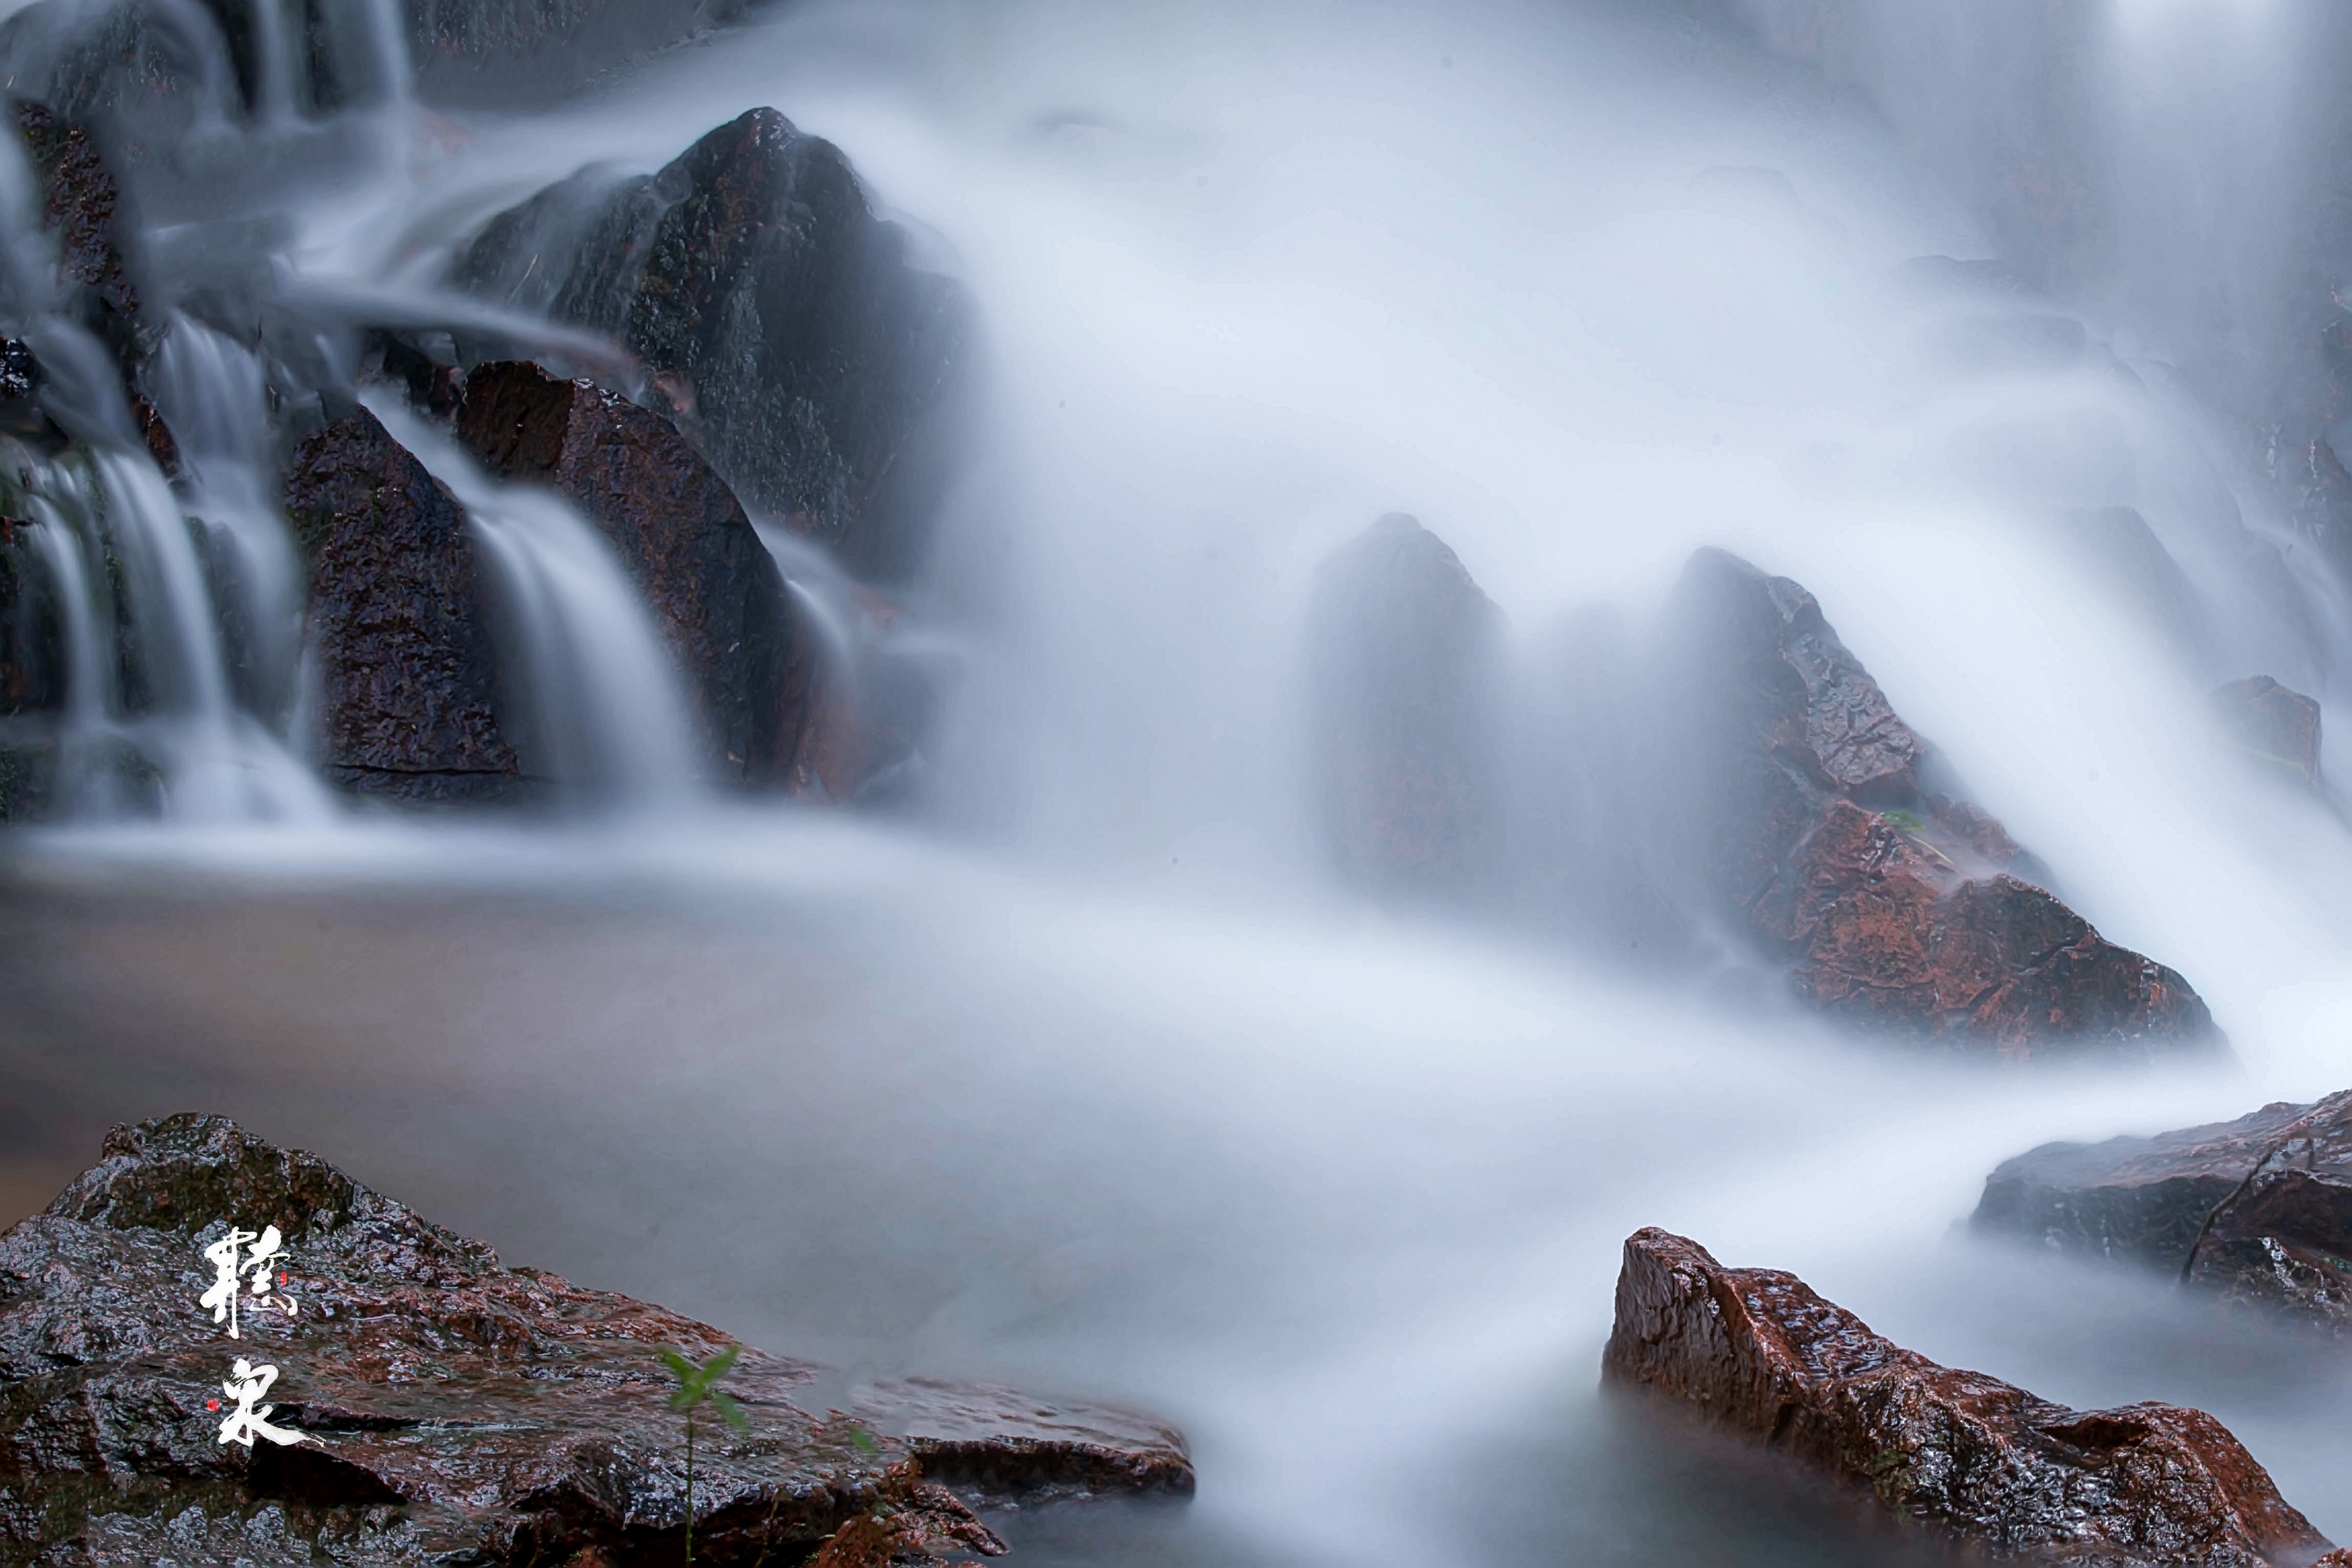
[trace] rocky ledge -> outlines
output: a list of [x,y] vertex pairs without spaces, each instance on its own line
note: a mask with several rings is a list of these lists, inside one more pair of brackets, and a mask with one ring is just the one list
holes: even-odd
[[2352,1332],[2352,1089],[2310,1105],[2274,1103],[2236,1121],[2095,1144],[2053,1142],[2005,1162],[1990,1175],[1971,1223],[1980,1231],[2028,1237],[2056,1251],[2133,1261],[2166,1272],[2231,1300],[2279,1310],[2341,1333]]
[[2072,1410],[1983,1374],[1947,1368],[1895,1345],[1784,1271],[1724,1268],[1697,1243],[1650,1227],[1628,1239],[1603,1372],[1612,1381],[1667,1394],[1697,1408],[1713,1424],[1784,1452],[1973,1556],[2109,1568],[2302,1568],[2330,1546],[2279,1494],[2264,1470],[2219,1422],[2200,1411],[2151,1402],[2093,1412]]
[[[434,1225],[308,1153],[272,1147],[221,1118],[184,1115],[112,1131],[100,1160],[43,1212],[0,1236],[0,1563],[72,1568],[100,1564],[541,1564],[593,1568],[681,1557],[688,1515],[686,1430],[666,1403],[677,1384],[656,1353],[666,1346],[703,1363],[728,1343],[721,1331],[660,1308],[499,1262],[491,1248]],[[791,1396],[821,1375],[816,1366],[747,1350],[722,1386],[740,1402],[749,1430],[705,1420],[693,1455],[692,1525],[698,1561],[859,1568],[1003,1552],[971,1504],[1115,1492],[1189,1495],[1193,1476],[1180,1435],[1149,1418],[1099,1406],[1045,1403],[1000,1388],[915,1379],[858,1391],[848,1410],[803,1411]],[[265,1297],[243,1295],[237,1339],[200,1301],[216,1278],[205,1255],[235,1220],[249,1235],[275,1226],[284,1247]],[[259,1413],[302,1440],[225,1442],[236,1358],[278,1369]]]

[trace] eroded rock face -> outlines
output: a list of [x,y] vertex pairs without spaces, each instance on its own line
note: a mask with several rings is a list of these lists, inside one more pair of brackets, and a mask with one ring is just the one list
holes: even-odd
[[1778,1448],[1876,1500],[1899,1518],[1985,1556],[2107,1568],[2292,1568],[2327,1550],[2329,1544],[2277,1492],[2264,1470],[2217,1420],[2194,1409],[2148,1402],[2091,1413],[2070,1409],[1982,1374],[1943,1367],[1878,1336],[1858,1319],[1782,1271],[1725,1268],[1696,1243],[1649,1227],[1628,1239],[1603,1372],[1611,1380],[1685,1402],[1714,1425]]
[[2321,756],[2321,708],[2316,701],[2287,689],[2268,676],[2257,676],[2227,683],[2214,694],[2215,706],[2228,732],[2247,752],[2307,786],[2319,783]]
[[800,132],[774,109],[757,109],[710,132],[656,175],[618,182],[589,170],[493,220],[463,259],[457,279],[475,292],[614,337],[635,354],[715,468],[749,506],[832,548],[852,571],[875,581],[902,580],[917,571],[950,451],[953,389],[967,354],[968,308],[954,284],[908,266],[904,234],[873,217],[848,162],[833,144]]
[[2352,1332],[2352,1090],[2310,1105],[2274,1103],[2237,1121],[2095,1144],[2052,1143],[2005,1162],[1991,1173],[1971,1223],[1979,1230],[2026,1237],[2061,1252],[2130,1260],[2220,1293],[2228,1300],[2281,1310],[2341,1333]]
[[[650,1305],[499,1263],[490,1248],[435,1226],[311,1155],[268,1145],[219,1118],[185,1115],[112,1131],[100,1163],[0,1243],[0,1556],[58,1565],[206,1562],[392,1563],[598,1563],[676,1556],[687,1524],[683,1427],[665,1402],[676,1383],[655,1353],[664,1345],[704,1360],[726,1343],[719,1331]],[[749,1435],[707,1425],[697,1433],[693,1504],[697,1556],[719,1564],[817,1561],[845,1566],[1003,1551],[964,1501],[933,1478],[980,1477],[976,1496],[1191,1490],[1192,1475],[1177,1434],[1140,1415],[940,1383],[898,1383],[863,1393],[873,1407],[812,1415],[789,1400],[819,1369],[749,1351],[726,1383],[751,1417]],[[282,1287],[297,1311],[247,1307],[235,1342],[197,1302],[213,1276],[201,1253],[233,1216],[249,1231],[275,1224],[288,1243]],[[270,1420],[311,1435],[295,1447],[222,1445],[215,1401],[234,1354],[278,1366]]]
[[657,627],[694,692],[713,763],[723,777],[757,784],[780,784],[790,776],[810,721],[816,653],[793,613],[782,574],[730,490],[667,420],[589,382],[557,380],[530,363],[506,362],[478,367],[468,375],[457,417],[457,437],[492,472],[552,488],[575,504],[606,535],[653,610]]
[[1675,592],[1666,627],[1686,809],[1681,833],[1695,881],[1725,921],[1771,956],[1788,958],[1799,998],[1829,1015],[2028,1058],[2054,1052],[2137,1054],[2220,1043],[2206,1006],[2178,972],[2111,943],[2036,882],[2037,867],[1993,818],[1940,787],[1933,750],[1906,724],[1801,584],[1765,574],[1727,552],[1704,549],[1694,557]]
[[1318,807],[1335,860],[1343,872],[1366,886],[1421,892],[1459,892],[1479,879],[1496,848],[1498,833],[1493,702],[1499,678],[1499,614],[1447,545],[1408,515],[1388,514],[1334,554],[1320,571],[1310,612],[1311,750]]
[[287,475],[284,504],[310,569],[310,637],[319,672],[321,764],[329,779],[355,791],[423,800],[487,799],[509,794],[520,781],[520,769],[500,718],[496,668],[472,540],[457,500],[362,406],[301,441]]

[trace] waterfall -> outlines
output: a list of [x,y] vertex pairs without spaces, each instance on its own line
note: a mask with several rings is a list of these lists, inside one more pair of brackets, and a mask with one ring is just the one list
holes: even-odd
[[491,481],[442,434],[401,407],[385,403],[370,405],[389,429],[463,504],[494,584],[508,689],[521,692],[520,742],[527,771],[553,778],[569,804],[598,811],[675,812],[691,805],[700,793],[684,695],[644,602],[602,535],[573,509],[550,492]]
[[[290,695],[268,713],[239,700],[238,685],[288,691],[293,660],[291,554],[280,524],[257,498],[255,472],[201,421],[190,422],[211,483],[192,485],[186,506],[136,440],[103,349],[78,327],[49,318],[30,331],[48,378],[44,405],[87,443],[84,453],[27,462],[19,477],[37,525],[35,556],[47,567],[58,612],[65,699],[56,721],[53,795],[66,816],[103,816],[131,809],[188,822],[316,818],[329,810],[324,791],[289,750],[279,730]],[[240,395],[258,393],[249,378],[240,384],[235,355],[192,347],[159,358],[174,400],[231,421]],[[235,680],[222,645],[236,630],[249,681]]]

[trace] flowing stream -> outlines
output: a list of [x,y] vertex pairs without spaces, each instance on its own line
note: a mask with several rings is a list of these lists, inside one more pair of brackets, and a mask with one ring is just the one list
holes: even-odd
[[[1993,257],[1956,93],[1999,100],[2006,63],[1934,31],[1948,8],[1883,0],[1874,47],[1827,72],[1766,48],[1804,7],[1633,5],[803,0],[530,112],[372,104],[357,153],[287,109],[284,265],[315,308],[429,309],[438,267],[488,215],[592,161],[651,171],[714,124],[761,103],[838,142],[929,264],[964,279],[985,322],[982,429],[919,604],[960,669],[917,811],[902,817],[724,799],[698,782],[674,677],[609,552],[575,514],[481,479],[420,426],[401,435],[463,500],[515,605],[555,773],[625,815],[399,819],[331,805],[302,766],[297,562],[259,482],[251,357],[184,322],[150,394],[191,457],[195,533],[118,409],[90,414],[97,464],[41,479],[58,576],[95,605],[112,539],[142,625],[173,629],[142,718],[96,679],[75,686],[74,744],[129,735],[166,809],[89,791],[78,820],[9,833],[0,879],[0,1210],[27,1213],[89,1159],[107,1121],[202,1107],[311,1149],[517,1261],[656,1300],[845,1372],[981,1374],[1137,1403],[1186,1426],[1201,1474],[1187,1508],[1050,1512],[1007,1526],[1023,1563],[1863,1564],[1899,1552],[1797,1480],[1602,1398],[1596,1379],[1621,1240],[1643,1223],[1691,1234],[1727,1262],[1787,1268],[1906,1345],[2083,1406],[2174,1398],[2221,1415],[2324,1531],[2352,1542],[2352,1363],[2288,1331],[2216,1316],[2158,1281],[1990,1246],[1958,1229],[1991,1165],[2040,1142],[2191,1125],[2352,1083],[2352,832],[2328,805],[2240,766],[2204,715],[2221,680],[2263,672],[2335,706],[2352,648],[2342,587],[2179,364],[2267,342],[2227,305],[2286,264],[2253,224],[2285,197],[2216,184],[2289,142],[2309,71],[2281,39],[2295,8],[2165,0],[2108,7],[2114,100],[2086,110],[2125,161],[2130,282],[2031,298],[1915,258]],[[1507,617],[1524,680],[1637,637],[1692,548],[1720,544],[1804,584],[1889,694],[2104,933],[2189,974],[2231,1037],[2226,1065],[2007,1074],[1837,1035],[1781,1010],[1529,931],[1369,907],[1325,875],[1301,780],[1302,610],[1317,563],[1381,512],[1405,508],[1446,540]],[[2063,518],[2134,507],[2192,586],[2162,604]],[[771,540],[842,661],[857,635],[824,564]],[[2198,219],[2245,230],[2164,250],[2164,195]],[[76,658],[113,669],[103,616],[72,611]],[[2242,114],[2231,74],[2270,70],[2281,92]]]

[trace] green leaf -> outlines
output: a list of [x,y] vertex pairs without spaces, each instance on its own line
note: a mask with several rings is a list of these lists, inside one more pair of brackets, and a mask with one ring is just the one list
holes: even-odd
[[750,1431],[750,1425],[737,1402],[730,1395],[722,1392],[715,1392],[709,1396],[726,1420],[739,1430],[746,1432]]

